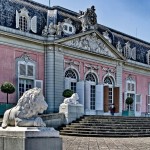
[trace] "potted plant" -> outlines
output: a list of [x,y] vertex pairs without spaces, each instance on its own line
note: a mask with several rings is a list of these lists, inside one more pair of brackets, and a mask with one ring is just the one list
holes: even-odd
[[73,92],[73,91],[69,89],[65,89],[62,94],[63,97],[67,98],[72,96]]
[[125,102],[127,105],[127,110],[123,110],[122,112],[122,116],[134,116],[134,111],[130,110],[131,109],[131,105],[132,105],[134,100],[133,99],[132,97],[127,97],[125,101]]
[[9,82],[4,82],[1,86],[1,90],[3,93],[7,93],[7,105],[8,103],[8,94],[11,94],[15,92],[15,88],[13,84]]
[[133,102],[133,98],[131,97],[127,97],[126,102],[127,106],[128,104],[128,108],[130,111],[130,106],[131,106]]
[[15,88],[13,84],[9,82],[5,82],[0,86],[2,87],[0,87],[2,92],[5,93],[7,93],[7,103],[1,103],[0,106],[0,115],[3,115],[6,110],[11,108],[15,105],[11,104],[8,104],[8,94],[11,94],[15,92]]

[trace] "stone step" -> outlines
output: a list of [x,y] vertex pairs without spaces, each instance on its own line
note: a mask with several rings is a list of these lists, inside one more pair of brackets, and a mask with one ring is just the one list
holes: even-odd
[[116,129],[118,128],[112,129],[107,130],[109,129],[98,128],[100,129],[96,128],[77,128],[67,127],[62,129],[65,131],[68,131],[66,130],[71,131],[69,130],[76,131],[80,131],[93,132],[97,132],[95,133],[100,132],[116,132],[114,133],[118,132],[122,132],[120,133],[125,132],[123,133],[132,132],[139,132],[140,133],[142,132],[145,133],[143,132],[150,133],[150,129],[146,128],[148,129],[142,129],[144,128],[140,129],[139,128],[133,129],[134,128],[129,129],[131,128],[125,129]]
[[74,125],[68,126],[68,125],[65,127],[70,128],[76,128],[74,129],[79,128],[89,128],[100,129],[98,128],[102,129],[100,128],[105,129],[132,129],[130,128],[135,129],[150,129],[150,126],[130,126],[132,125],[128,126],[86,126]]
[[120,137],[124,138],[133,137],[150,137],[150,135],[145,133],[146,134],[141,134],[143,133],[139,134],[135,133],[134,134],[128,133],[130,134],[116,134],[118,133],[114,134],[115,133],[111,134],[113,133],[103,134],[104,133],[98,134],[87,134],[83,133],[85,134],[81,133],[72,133],[60,132],[61,135],[76,136],[91,137]]
[[61,132],[72,133],[78,133],[93,134],[109,134],[107,133],[112,134],[143,134],[141,133],[146,134],[144,133],[149,134],[150,134],[150,130],[146,131],[145,129],[145,131],[141,131],[139,130],[138,132],[136,131],[137,132],[133,131],[126,131],[124,132],[120,130],[118,131],[113,130],[115,131],[111,131],[107,130],[103,131],[87,130],[64,130],[59,132],[63,133]]
[[141,123],[150,123],[150,121],[133,121],[135,120],[129,121],[125,121],[127,120],[122,121],[118,120],[112,121],[100,121],[102,120],[96,121],[89,121],[81,120],[83,121],[79,121],[79,123],[111,123],[109,124],[117,123],[121,123],[119,124],[123,123],[121,124],[126,123],[124,124],[129,123],[136,123],[134,124],[138,123],[136,124]]
[[64,129],[60,131],[60,134],[65,135],[87,136],[110,137],[138,137],[138,136],[142,137],[142,136],[146,137],[150,137],[150,118],[138,117],[125,117],[117,116],[119,117],[113,116],[85,116],[85,117],[77,121],[70,124],[63,128]]
[[150,126],[150,123],[138,123],[140,124],[132,123],[121,123],[123,124],[119,123],[73,123],[70,125],[76,125],[80,124],[82,126],[99,126],[99,125],[103,126],[107,125],[105,126],[111,126],[113,125],[122,126],[126,125],[129,126],[127,125],[132,126],[142,126],[142,125],[146,126]]

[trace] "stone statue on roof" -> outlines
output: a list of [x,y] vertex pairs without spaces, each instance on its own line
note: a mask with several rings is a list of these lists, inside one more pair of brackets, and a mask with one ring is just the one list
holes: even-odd
[[95,12],[95,7],[93,6],[90,8],[86,8],[88,9],[84,12],[80,11],[80,15],[82,15],[78,18],[81,20],[82,26],[82,31],[84,32],[90,29],[95,29],[97,24],[97,16]]

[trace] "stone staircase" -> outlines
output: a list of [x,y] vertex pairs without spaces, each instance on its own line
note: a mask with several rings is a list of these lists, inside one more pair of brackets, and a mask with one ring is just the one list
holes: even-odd
[[99,137],[150,137],[150,118],[148,117],[131,117],[113,116],[85,116],[73,122],[65,127],[64,127],[60,130],[60,134],[62,135],[77,136]]

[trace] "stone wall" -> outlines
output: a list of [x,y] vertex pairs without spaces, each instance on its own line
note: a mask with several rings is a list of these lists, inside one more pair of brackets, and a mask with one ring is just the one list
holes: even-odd
[[45,114],[41,116],[43,120],[46,124],[47,127],[54,127],[56,129],[61,126],[65,124],[66,120],[64,113],[54,113],[50,114]]

